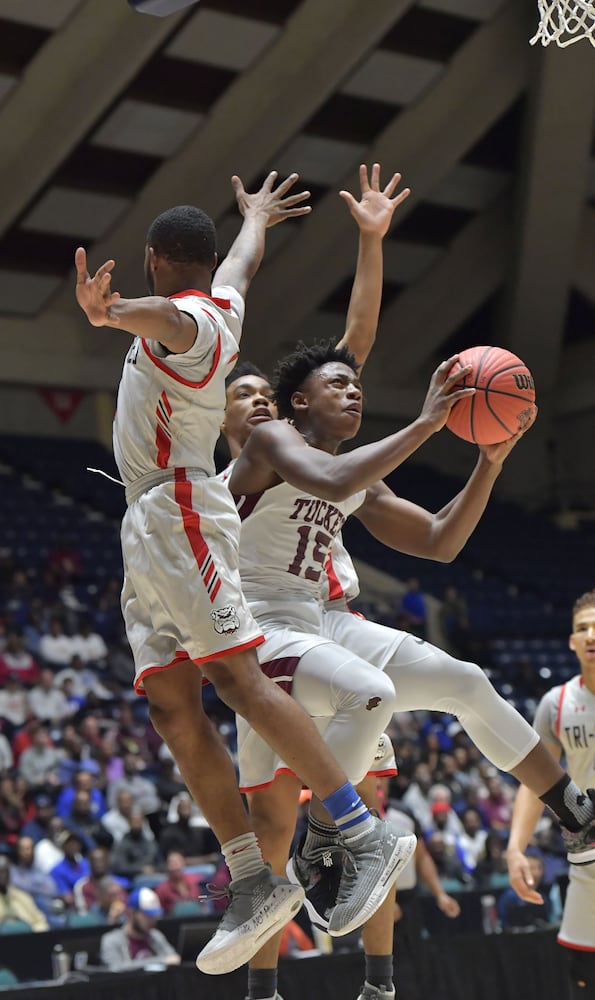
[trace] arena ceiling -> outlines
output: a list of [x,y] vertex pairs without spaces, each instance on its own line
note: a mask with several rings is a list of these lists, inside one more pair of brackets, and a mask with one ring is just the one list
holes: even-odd
[[[297,170],[312,193],[312,216],[271,230],[265,263],[249,294],[244,353],[266,369],[295,339],[341,334],[356,256],[356,229],[337,190],[357,190],[357,164],[381,161],[386,179],[397,168],[413,190],[385,243],[385,295],[377,345],[366,369],[368,437],[417,413],[429,375],[437,361],[466,346],[491,342],[514,350],[533,368],[540,405],[539,423],[511,460],[519,495],[532,503],[591,505],[595,480],[595,356],[593,341],[595,314],[595,51],[584,41],[564,50],[527,45],[537,23],[536,0],[205,0],[190,10],[162,19],[133,14],[124,0],[0,0],[0,379],[4,383],[111,389],[116,386],[126,341],[123,334],[91,330],[74,305],[72,259],[77,244],[88,246],[92,265],[113,256],[118,263],[113,286],[126,295],[143,293],[142,252],[147,222],[171,203],[193,202],[205,208],[218,223],[223,253],[238,229],[229,178],[236,171],[250,187],[274,167],[282,174]],[[430,453],[445,469],[465,464],[468,448],[450,437]]]

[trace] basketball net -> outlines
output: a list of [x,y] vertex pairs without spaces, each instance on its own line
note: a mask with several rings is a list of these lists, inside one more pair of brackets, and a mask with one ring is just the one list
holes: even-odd
[[534,45],[541,40],[541,45],[546,46],[553,42],[560,47],[566,47],[583,39],[588,39],[595,47],[595,0],[591,3],[586,0],[537,0],[540,17],[540,22],[537,32],[534,37],[530,39],[530,44]]

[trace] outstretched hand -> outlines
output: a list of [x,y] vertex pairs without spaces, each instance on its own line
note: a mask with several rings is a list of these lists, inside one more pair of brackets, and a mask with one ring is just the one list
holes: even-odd
[[269,228],[287,219],[302,216],[311,212],[311,206],[300,204],[310,197],[310,191],[303,191],[296,194],[287,195],[299,177],[298,173],[293,173],[272,190],[278,176],[277,171],[271,171],[260,189],[252,194],[246,192],[242,181],[238,175],[232,176],[231,181],[240,213],[244,216],[262,213],[266,215],[266,227]]
[[87,256],[84,248],[80,247],[75,251],[75,264],[77,273],[76,296],[78,303],[85,313],[89,321],[94,326],[99,327],[109,324],[118,323],[118,318],[113,312],[111,308],[116,301],[120,299],[120,293],[111,291],[111,273],[115,265],[115,260],[108,260],[98,269],[93,277],[90,276],[87,267]]
[[433,374],[420,415],[421,419],[428,421],[432,426],[434,431],[438,431],[445,425],[454,404],[459,400],[473,395],[476,390],[472,387],[455,389],[456,384],[461,382],[472,369],[471,364],[464,367],[454,367],[455,363],[459,358],[459,354],[456,354],[440,364]]
[[356,221],[361,233],[377,233],[382,239],[390,227],[395,208],[407,199],[411,192],[409,188],[405,188],[393,197],[394,192],[401,180],[401,173],[395,173],[384,189],[380,191],[380,167],[379,163],[373,163],[370,180],[368,176],[368,167],[364,164],[360,164],[359,173],[361,196],[359,203],[350,192],[343,190],[339,192],[340,197],[346,202],[352,215]]
[[529,862],[526,856],[519,851],[511,851],[509,847],[507,854],[507,861],[510,883],[512,887],[520,898],[529,903],[533,903],[539,905],[543,905],[543,898],[535,889],[535,885]]
[[480,451],[491,464],[500,464],[505,460],[512,450],[536,420],[538,409],[536,405],[532,404],[519,416],[519,421],[521,428],[516,434],[507,440],[496,444],[480,446]]

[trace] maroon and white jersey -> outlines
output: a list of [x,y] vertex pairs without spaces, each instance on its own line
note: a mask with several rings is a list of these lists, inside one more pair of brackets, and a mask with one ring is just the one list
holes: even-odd
[[306,598],[320,601],[326,593],[326,578],[325,569],[330,547],[349,515],[361,506],[365,498],[365,491],[360,491],[344,501],[332,502],[313,497],[284,482],[261,493],[235,498],[242,525],[240,549],[240,571],[244,593],[248,601],[263,601],[287,597]]
[[234,288],[225,286],[213,290],[212,296],[193,290],[178,293],[170,299],[179,309],[193,317],[197,326],[197,337],[191,348],[183,354],[170,354],[157,342],[136,337],[127,354],[119,387],[117,409],[113,427],[114,454],[123,484],[127,487],[148,476],[150,486],[171,474],[176,467],[199,470],[210,476],[215,474],[213,457],[225,406],[225,379],[237,357],[244,311],[244,300]]

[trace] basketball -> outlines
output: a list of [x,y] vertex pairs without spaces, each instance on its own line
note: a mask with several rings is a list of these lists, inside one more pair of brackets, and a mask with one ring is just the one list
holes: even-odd
[[528,410],[535,401],[534,380],[528,368],[518,357],[507,350],[498,347],[480,346],[464,350],[455,364],[459,369],[472,364],[473,369],[455,388],[474,387],[476,391],[473,396],[458,401],[453,407],[447,421],[447,427],[454,433],[465,440],[481,445],[495,444],[507,440],[518,432],[524,424]]
[[162,17],[182,10],[198,2],[198,0],[128,0],[129,4],[135,11],[155,16]]

